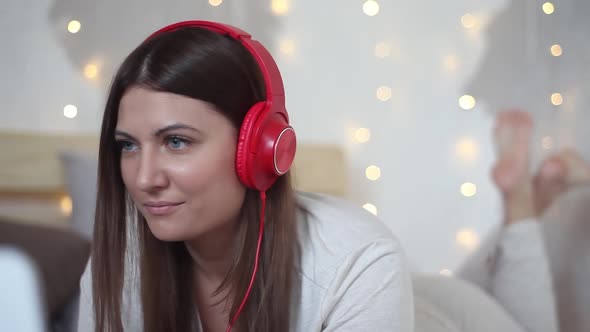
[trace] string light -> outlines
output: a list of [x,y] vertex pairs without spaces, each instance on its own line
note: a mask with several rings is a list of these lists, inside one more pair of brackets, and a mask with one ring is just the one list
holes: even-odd
[[476,195],[477,191],[477,186],[474,184],[470,182],[466,182],[461,185],[460,190],[461,194],[465,196],[466,197],[472,197]]
[[63,113],[66,118],[68,118],[72,119],[76,117],[78,111],[76,106],[72,105],[66,105],[63,110]]
[[366,167],[365,174],[367,178],[368,179],[374,181],[378,180],[380,178],[381,174],[380,168],[374,165],[373,165]]
[[459,61],[457,56],[452,54],[448,54],[450,55],[446,55],[443,60],[443,64],[446,69],[450,71],[455,71],[458,67],[459,65]]
[[209,4],[212,6],[216,6],[214,7],[221,5],[223,1],[224,0],[209,0]]
[[543,149],[548,150],[552,148],[553,146],[553,138],[549,136],[547,136],[542,139],[542,145]]
[[367,203],[363,205],[363,208],[371,213],[375,215],[377,215],[377,207],[374,205],[370,203]]
[[376,94],[377,98],[382,101],[386,101],[390,99],[392,96],[392,91],[390,87],[386,86],[381,86],[377,89]]
[[60,209],[63,214],[63,215],[68,217],[71,216],[73,205],[72,200],[69,196],[65,196],[60,199]]
[[287,39],[283,40],[282,40],[279,45],[279,48],[282,54],[287,55],[293,55],[295,51],[295,45],[294,41]]
[[366,128],[360,128],[356,130],[355,135],[355,139],[358,141],[356,142],[363,143],[368,142],[370,139],[370,130]]
[[561,94],[559,93],[553,93],[551,96],[551,103],[556,106],[558,106],[562,104],[563,102],[563,98]]
[[272,0],[271,5],[271,9],[274,14],[279,15],[284,15],[288,13],[289,9],[289,4],[287,0]]
[[463,15],[461,18],[461,22],[464,27],[468,29],[474,28],[475,27],[477,23],[477,19],[471,14],[468,13],[468,14]]
[[457,157],[461,160],[465,162],[472,162],[476,160],[479,153],[479,148],[477,142],[471,138],[466,137],[458,140],[455,146],[455,152]]
[[74,34],[80,31],[81,27],[81,23],[80,22],[76,20],[73,20],[69,22],[67,26],[67,30],[71,33]]
[[391,48],[387,43],[383,42],[380,42],[376,44],[374,52],[375,56],[379,58],[384,58],[390,55],[391,53]]
[[451,277],[453,276],[453,272],[449,269],[443,269],[438,273],[441,275],[447,277]]
[[470,110],[474,108],[476,104],[476,101],[474,97],[470,95],[464,95],[459,98],[459,105],[462,109],[466,110]]
[[378,14],[380,9],[379,3],[373,0],[367,0],[363,5],[363,11],[366,15],[370,16],[374,16]]
[[92,79],[97,77],[98,73],[98,66],[95,64],[89,63],[91,64],[87,64],[84,68],[84,76],[89,79]]
[[559,44],[555,44],[550,47],[550,51],[553,56],[557,57],[562,55],[562,48]]
[[480,242],[480,241],[479,237],[477,233],[471,229],[461,229],[456,233],[456,237],[455,237],[457,244],[458,244],[462,247],[469,250],[473,250],[476,249]]
[[543,10],[545,14],[549,15],[553,13],[554,13],[555,8],[553,4],[550,2],[545,2],[542,6],[542,10]]

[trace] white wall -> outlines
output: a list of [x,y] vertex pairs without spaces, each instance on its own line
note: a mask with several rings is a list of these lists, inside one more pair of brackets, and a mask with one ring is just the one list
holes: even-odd
[[[341,144],[347,151],[353,200],[360,205],[369,202],[377,206],[379,215],[398,235],[414,265],[422,271],[437,272],[445,268],[454,269],[470,250],[456,241],[457,232],[465,228],[480,238],[501,219],[500,200],[488,176],[494,158],[490,134],[494,111],[485,107],[494,100],[479,100],[474,110],[464,111],[458,107],[458,98],[468,92],[465,87],[479,70],[487,50],[495,46],[486,42],[486,22],[508,5],[507,0],[473,0],[451,1],[422,0],[406,1],[380,0],[380,13],[370,18],[361,11],[364,0],[287,1],[290,10],[284,15],[272,15],[269,0],[225,1],[216,8],[203,1],[149,1],[23,0],[4,4],[0,11],[0,70],[2,77],[0,88],[0,129],[60,132],[98,132],[105,92],[113,70],[125,54],[156,28],[170,22],[193,18],[216,19],[243,27],[270,47],[282,70],[286,88],[288,108],[301,141]],[[82,69],[88,61],[97,61],[100,76],[91,80],[84,78]],[[475,143],[475,148],[462,157],[456,151],[456,144],[465,137]],[[358,126],[371,129],[371,140],[364,144],[352,139]],[[459,188],[464,181],[477,184],[477,195],[468,198],[461,195]],[[375,164],[381,168],[381,176],[376,182],[365,179],[365,167]],[[391,45],[390,55],[382,59],[374,55],[375,44],[382,41]],[[461,25],[461,16],[471,12],[479,21],[477,28],[467,29]],[[384,102],[376,99],[376,90],[381,84],[392,88],[392,98]],[[75,119],[66,119],[62,114],[65,104],[76,104],[79,113]],[[76,34],[69,34],[65,28],[70,19],[80,19],[83,28]],[[455,69],[445,68],[445,58],[452,54],[457,64]],[[291,53],[283,51],[286,40],[292,44]],[[515,20],[513,28],[520,29],[523,23]],[[540,11],[535,0],[531,10]],[[533,148],[541,156],[539,145]]]

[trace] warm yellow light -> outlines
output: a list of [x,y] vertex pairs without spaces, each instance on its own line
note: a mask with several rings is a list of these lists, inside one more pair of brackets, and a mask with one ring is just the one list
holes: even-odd
[[458,140],[455,146],[455,152],[457,157],[461,160],[465,162],[472,162],[476,160],[478,156],[479,152],[479,147],[476,141],[471,138],[466,137]]
[[459,64],[459,62],[458,57],[452,54],[448,55],[446,55],[443,60],[444,67],[448,70],[450,71],[454,71],[458,68]]
[[381,86],[377,89],[376,94],[377,98],[382,101],[386,101],[390,99],[392,96],[392,91],[390,87],[386,86]]
[[464,27],[468,29],[474,28],[475,27],[477,23],[477,19],[471,14],[466,14],[461,17],[461,22]]
[[556,56],[561,56],[563,51],[561,46],[559,44],[555,44],[551,46],[550,49],[552,55],[558,57]]
[[542,5],[542,10],[543,8],[544,13],[549,15],[553,13],[555,9],[554,5],[550,2],[547,2]]
[[367,0],[363,5],[363,11],[366,15],[370,16],[374,16],[378,14],[379,12],[380,7],[377,1],[371,0]]
[[370,165],[372,166],[367,167],[365,171],[365,176],[366,174],[367,179],[374,181],[378,180],[380,178],[381,174],[380,168],[374,165]]
[[462,184],[460,190],[462,194],[466,197],[471,197],[476,195],[477,191],[477,187],[475,184],[468,182]]
[[63,110],[63,113],[66,118],[70,118],[71,119],[76,117],[77,115],[77,107],[73,105],[66,105]]
[[476,104],[476,99],[472,96],[468,95],[464,95],[459,98],[459,105],[462,109],[466,110],[470,110],[474,108]]
[[390,45],[384,42],[380,42],[376,44],[374,52],[375,56],[379,58],[384,58],[390,55],[391,53],[391,49]]
[[271,5],[271,9],[274,14],[279,15],[284,15],[288,13],[289,9],[289,4],[287,0],[272,0]]
[[66,216],[71,216],[73,205],[71,198],[69,196],[65,196],[61,198],[60,203],[60,209],[62,213]]
[[439,273],[440,275],[448,277],[452,277],[453,276],[453,272],[449,269],[442,269]]
[[461,246],[469,250],[473,250],[476,249],[480,242],[479,236],[478,235],[474,230],[470,229],[460,229],[456,234],[456,242]]
[[543,149],[549,150],[550,149],[553,147],[553,138],[549,136],[547,136],[542,139],[542,145]]
[[551,96],[551,103],[556,106],[558,106],[562,104],[563,102],[563,98],[561,94],[559,93],[553,93]]
[[71,33],[78,33],[81,28],[81,24],[80,22],[76,20],[73,20],[68,23],[67,30]]
[[94,64],[90,63],[92,64],[87,64],[84,68],[84,76],[89,79],[92,79],[97,77],[98,73],[98,66]]
[[294,53],[295,49],[295,43],[291,40],[287,39],[280,41],[279,46],[280,52],[285,55],[291,55]]
[[355,134],[355,138],[358,142],[363,143],[368,142],[370,139],[370,130],[367,128],[360,128],[356,130]]
[[209,0],[209,4],[212,6],[218,6],[222,4],[223,0]]
[[367,203],[363,205],[363,208],[370,212],[371,213],[375,215],[377,215],[377,207],[374,205],[370,203]]

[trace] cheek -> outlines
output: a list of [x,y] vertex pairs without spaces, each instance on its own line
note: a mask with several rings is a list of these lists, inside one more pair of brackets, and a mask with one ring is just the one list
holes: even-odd
[[177,186],[188,191],[198,191],[208,189],[212,189],[212,187],[222,187],[226,190],[231,190],[231,187],[237,187],[241,186],[235,170],[235,149],[221,148],[211,148],[184,160],[183,162],[170,163],[167,173]]
[[211,149],[212,153],[208,153],[190,162],[169,171],[170,177],[174,183],[174,186],[189,203],[191,215],[199,216],[204,224],[216,224],[234,220],[239,217],[246,191],[246,187],[240,182],[235,170],[235,154],[232,154],[232,149]]
[[136,168],[132,162],[132,160],[122,158],[120,164],[121,175],[123,182],[124,185],[127,190],[132,192],[133,190],[133,186],[134,180],[136,176]]

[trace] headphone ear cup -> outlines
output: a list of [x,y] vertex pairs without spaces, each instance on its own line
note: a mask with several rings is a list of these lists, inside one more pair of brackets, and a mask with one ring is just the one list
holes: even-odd
[[245,116],[241,126],[236,151],[236,172],[241,182],[246,186],[252,189],[257,189],[253,179],[253,171],[250,166],[249,163],[250,146],[255,132],[256,121],[262,113],[266,110],[267,106],[266,102],[258,102],[249,109]]

